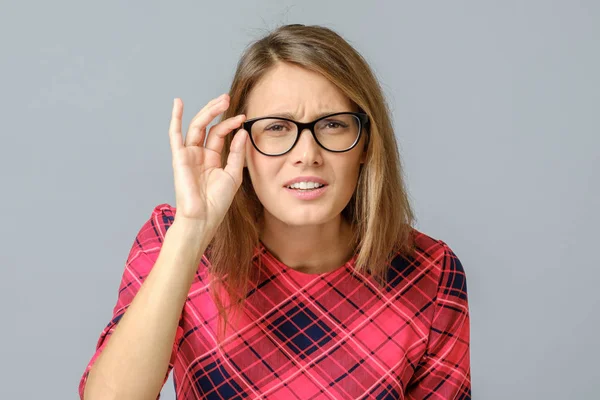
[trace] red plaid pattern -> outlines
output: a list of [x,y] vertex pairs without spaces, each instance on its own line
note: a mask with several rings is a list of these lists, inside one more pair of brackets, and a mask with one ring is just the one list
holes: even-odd
[[[470,399],[470,323],[465,272],[459,260],[446,243],[414,230],[417,247],[416,255],[411,259],[398,255],[391,261],[386,286],[382,291],[369,275],[351,273],[356,257],[334,271],[315,275],[301,273],[282,264],[260,243],[253,258],[260,275],[257,288],[249,293],[239,327],[236,331],[230,331],[221,349],[216,346],[217,309],[208,292],[207,258],[203,257],[182,313],[165,381],[172,369],[177,399],[230,399],[253,398],[286,399]],[[101,334],[94,353],[80,380],[79,393],[82,398],[88,372],[157,259],[166,232],[174,220],[175,209],[166,203],[155,207],[150,218],[140,229],[127,260],[112,318]]]

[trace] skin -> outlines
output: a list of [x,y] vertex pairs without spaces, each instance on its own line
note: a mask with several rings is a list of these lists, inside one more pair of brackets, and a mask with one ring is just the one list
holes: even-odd
[[[260,238],[263,243],[281,262],[298,271],[311,274],[327,272],[338,268],[350,259],[353,253],[350,243],[353,228],[342,218],[341,213],[350,200],[356,188],[360,166],[365,160],[365,135],[361,135],[361,140],[352,150],[342,153],[334,153],[321,148],[315,141],[310,131],[304,130],[294,148],[285,155],[273,157],[261,155],[247,139],[245,165],[249,171],[253,186],[265,210]],[[331,82],[319,74],[291,64],[279,63],[264,76],[251,91],[248,98],[247,119],[264,116],[274,116],[288,112],[296,121],[303,122],[313,121],[325,112],[358,111],[357,107]],[[284,189],[285,182],[299,176],[317,176],[326,180],[329,186],[323,196],[314,200],[299,200]]]

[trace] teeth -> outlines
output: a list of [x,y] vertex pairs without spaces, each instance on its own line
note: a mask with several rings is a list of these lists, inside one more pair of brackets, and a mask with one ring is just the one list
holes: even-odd
[[319,183],[313,182],[298,182],[291,185],[287,186],[288,188],[295,189],[305,189],[303,190],[318,188],[324,186],[324,185]]

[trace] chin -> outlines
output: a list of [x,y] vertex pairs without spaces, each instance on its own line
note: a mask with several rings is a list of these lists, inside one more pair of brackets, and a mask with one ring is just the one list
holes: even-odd
[[281,210],[281,212],[273,215],[278,219],[284,223],[290,226],[299,226],[318,225],[323,224],[335,218],[335,216],[330,213],[325,213],[321,211],[313,212],[305,210],[291,210]]

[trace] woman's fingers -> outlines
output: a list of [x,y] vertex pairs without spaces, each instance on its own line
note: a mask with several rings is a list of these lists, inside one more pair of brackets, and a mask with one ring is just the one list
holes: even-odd
[[227,97],[217,101],[210,106],[203,108],[190,124],[188,132],[185,139],[185,146],[203,146],[207,125],[216,117],[227,109],[229,105],[229,101]]
[[243,170],[244,164],[246,143],[248,134],[246,130],[241,129],[235,134],[231,143],[230,150],[227,161],[227,164],[224,169],[233,179],[239,187],[243,178]]
[[183,141],[181,129],[181,125],[183,109],[183,103],[181,99],[177,98],[173,101],[172,115],[169,130],[170,145],[171,147],[173,157],[176,152],[180,150],[183,146]]
[[225,93],[208,102],[192,119],[190,123],[191,124],[193,124],[196,119],[201,115],[201,113],[216,103],[221,101],[225,99],[230,100],[228,99],[229,95]]
[[206,141],[206,148],[215,151],[219,153],[222,151],[224,143],[224,138],[233,130],[241,125],[246,118],[244,114],[242,114],[229,118],[215,125],[209,130],[208,137]]

